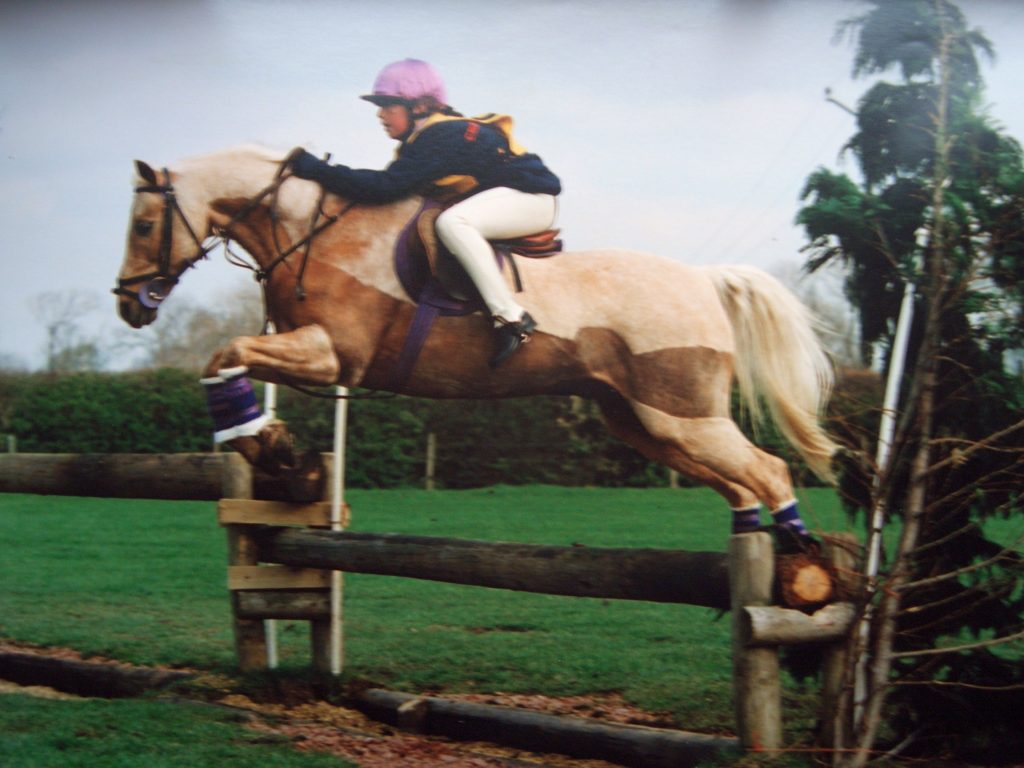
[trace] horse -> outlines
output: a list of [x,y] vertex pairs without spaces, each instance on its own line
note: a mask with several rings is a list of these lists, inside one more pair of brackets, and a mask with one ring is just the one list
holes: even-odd
[[[187,159],[160,171],[136,160],[136,179],[124,259],[115,289],[120,317],[136,329],[155,321],[161,301],[210,249],[209,238],[235,241],[250,255],[263,286],[267,316],[276,333],[233,338],[213,354],[202,375],[211,379],[232,370],[268,382],[315,386],[340,385],[428,398],[502,398],[539,395],[578,395],[596,401],[609,431],[645,456],[717,491],[734,511],[764,506],[773,511],[793,501],[794,491],[787,463],[752,444],[731,417],[731,391],[735,381],[754,418],[765,419],[764,407],[813,472],[831,483],[831,460],[837,448],[820,423],[834,375],[809,310],[775,278],[751,266],[691,266],[663,256],[620,249],[565,251],[551,258],[517,260],[519,301],[537,321],[537,331],[515,356],[495,371],[488,364],[492,334],[490,319],[481,312],[439,317],[429,331],[411,372],[398,374],[400,354],[417,309],[396,273],[393,256],[400,237],[425,201],[415,196],[388,204],[356,204],[324,193],[317,184],[288,175],[286,153],[250,144]],[[275,472],[293,461],[286,425],[260,422],[257,434],[231,434],[226,441],[254,464]]]

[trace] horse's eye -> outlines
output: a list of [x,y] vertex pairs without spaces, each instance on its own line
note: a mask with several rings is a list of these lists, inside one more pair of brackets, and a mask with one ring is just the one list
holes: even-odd
[[134,222],[134,233],[140,237],[146,237],[150,235],[154,226],[154,221],[139,219]]

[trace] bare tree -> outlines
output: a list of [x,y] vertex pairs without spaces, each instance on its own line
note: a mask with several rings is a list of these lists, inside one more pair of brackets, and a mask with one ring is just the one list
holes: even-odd
[[172,296],[161,310],[158,320],[142,332],[128,331],[121,341],[141,349],[140,367],[169,367],[198,371],[204,366],[214,351],[236,335],[257,335],[262,331],[264,323],[263,308],[259,295],[248,288],[240,288],[223,295],[209,305],[201,305],[186,297]]
[[79,290],[50,291],[39,294],[31,300],[32,312],[44,327],[46,332],[46,371],[54,373],[62,373],[71,371],[96,370],[102,367],[104,358],[100,342],[82,331],[83,320],[98,309],[99,302],[95,294]]

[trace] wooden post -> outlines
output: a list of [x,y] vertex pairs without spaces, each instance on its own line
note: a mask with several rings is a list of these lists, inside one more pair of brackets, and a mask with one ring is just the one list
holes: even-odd
[[436,434],[430,431],[427,436],[426,458],[425,479],[425,490],[432,491],[435,487],[436,449]]
[[[849,648],[849,637],[830,645],[824,652],[821,670],[821,691],[818,744],[830,750],[835,744],[835,715],[844,684]],[[850,599],[854,592],[860,546],[855,535],[850,533],[840,533],[825,537],[825,554],[835,569],[838,592],[842,599]]]
[[748,648],[743,633],[743,607],[771,605],[774,573],[773,542],[767,533],[731,535],[729,542],[729,565],[732,618],[733,692],[738,735],[742,746],[747,750],[778,749],[782,744],[780,687],[778,649],[774,647]]
[[[264,623],[261,619],[239,618],[239,594],[233,591],[231,595],[232,613],[237,658],[240,669],[246,671],[265,669],[267,665],[267,647]],[[224,454],[223,496],[227,498],[252,499],[252,468],[241,455],[234,453]],[[228,565],[254,565],[258,564],[258,553],[255,540],[251,534],[253,527],[244,525],[227,525],[228,555]]]

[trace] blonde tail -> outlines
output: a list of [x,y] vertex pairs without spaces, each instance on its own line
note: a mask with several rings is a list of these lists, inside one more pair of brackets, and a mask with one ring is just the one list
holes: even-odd
[[772,418],[784,436],[799,451],[814,473],[829,483],[834,482],[830,459],[838,448],[820,426],[820,418],[830,395],[833,381],[833,369],[815,333],[816,322],[808,309],[776,279],[760,269],[743,266],[706,267],[733,326],[736,343],[735,371],[740,391],[756,423],[764,422],[762,399],[767,405]]

